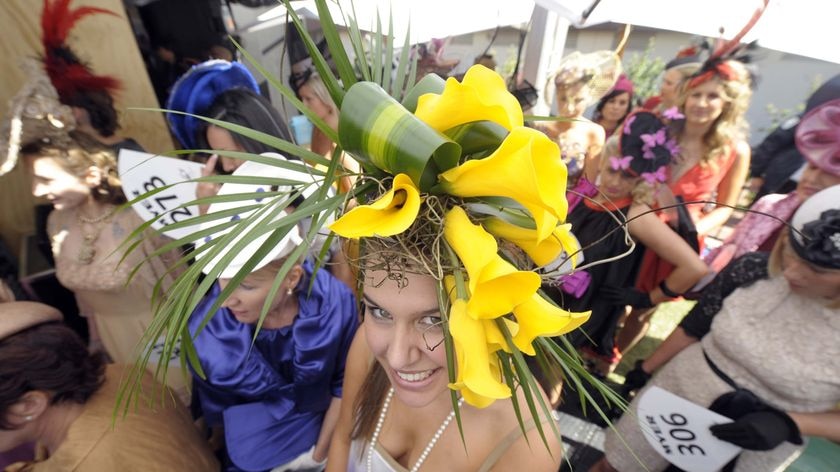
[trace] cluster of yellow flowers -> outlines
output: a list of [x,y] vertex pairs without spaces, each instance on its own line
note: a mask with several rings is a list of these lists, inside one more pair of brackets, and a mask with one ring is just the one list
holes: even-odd
[[[497,238],[516,244],[539,266],[547,265],[565,251],[569,255],[579,248],[565,221],[567,209],[565,194],[566,172],[558,146],[541,132],[525,127],[521,108],[499,75],[478,64],[469,69],[461,82],[450,77],[440,94],[428,93],[419,97],[414,116],[440,134],[466,123],[489,121],[505,128],[508,134],[495,151],[485,157],[459,161],[438,174],[432,192],[453,196],[467,203],[473,198],[499,197],[515,202],[521,214],[527,216],[532,227],[524,227],[496,216],[468,216],[469,207],[456,205],[446,211],[443,227],[444,240],[455,253],[466,273],[467,285],[456,289],[455,277],[447,276],[445,281],[450,299],[448,322],[456,354],[457,376],[451,388],[459,390],[467,402],[478,407],[485,407],[497,399],[510,397],[512,393],[503,378],[499,351],[511,353],[515,349],[529,355],[535,355],[533,343],[537,337],[561,335],[578,327],[588,318],[589,313],[571,313],[557,307],[538,293],[542,278],[534,270],[520,270],[499,254]],[[392,187],[373,203],[354,208],[331,225],[330,229],[341,236],[349,238],[386,237],[403,233],[415,222],[424,201],[419,172],[413,177],[403,173],[394,174]],[[373,147],[386,148],[388,139],[374,133],[368,139]],[[505,327],[513,345],[506,341]]]

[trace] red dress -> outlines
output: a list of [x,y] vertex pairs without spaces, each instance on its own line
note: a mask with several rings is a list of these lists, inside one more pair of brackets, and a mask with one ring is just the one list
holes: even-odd
[[[728,155],[714,166],[699,163],[695,165],[686,172],[676,181],[668,185],[674,195],[683,197],[685,202],[699,201],[703,200],[710,201],[714,192],[735,161],[737,152],[734,146],[730,146],[731,150]],[[661,258],[653,251],[646,251],[639,272],[636,285],[639,290],[649,292],[659,285],[661,281],[666,279],[674,269],[673,265]],[[686,207],[695,224],[703,215],[704,204],[686,205]],[[703,242],[701,235],[700,246],[702,252]]]

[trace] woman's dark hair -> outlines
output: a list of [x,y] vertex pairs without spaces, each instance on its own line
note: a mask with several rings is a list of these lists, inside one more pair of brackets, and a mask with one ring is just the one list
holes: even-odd
[[[219,95],[207,111],[201,114],[208,117],[241,125],[291,142],[290,134],[284,120],[267,99],[249,89],[241,88],[235,88],[226,91]],[[236,143],[248,153],[259,154],[266,152],[277,152],[277,149],[233,132],[230,134]],[[201,149],[210,149],[206,136],[208,123],[202,122],[197,131],[196,142]],[[294,155],[289,157],[295,159]]]
[[84,404],[100,387],[104,381],[104,363],[101,353],[91,354],[77,334],[65,325],[58,323],[45,323],[33,327],[0,340],[0,429],[7,430],[13,428],[7,422],[7,410],[25,394],[32,391],[42,391],[51,395],[51,404],[70,403]]
[[627,108],[624,114],[617,124],[620,125],[633,108],[633,93],[625,90],[613,90],[600,99],[596,105],[595,111],[593,115],[593,121],[598,122],[602,117],[602,110],[608,101],[622,94],[626,93],[629,95]]
[[105,137],[113,136],[116,131],[119,127],[117,110],[115,109],[113,99],[108,92],[101,90],[86,90],[76,94],[71,98],[64,100],[67,105],[84,109],[88,114],[90,121],[92,127]]

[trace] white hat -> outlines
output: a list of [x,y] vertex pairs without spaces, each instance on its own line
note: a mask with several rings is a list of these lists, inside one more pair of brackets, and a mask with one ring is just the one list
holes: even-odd
[[[249,218],[259,211],[259,216],[245,227],[234,226],[239,234],[230,241],[223,250],[214,256],[203,268],[203,272],[208,273],[232,250],[237,251],[234,257],[219,273],[218,278],[232,278],[269,238],[274,233],[268,227],[289,214],[285,211],[277,211],[262,207],[255,209],[251,208],[230,217],[230,221]],[[219,190],[218,196],[255,193],[286,192],[292,196],[296,194],[307,197],[315,192],[319,187],[317,177],[306,172],[306,165],[302,163],[290,162],[283,156],[275,153],[264,153],[263,156],[272,157],[288,162],[294,166],[299,165],[300,170],[268,165],[252,161],[245,162],[232,174],[236,176],[255,176],[282,179],[299,182],[301,185],[276,186],[265,184],[260,185],[236,183],[225,183]],[[272,261],[288,256],[303,242],[300,227],[296,224],[259,262],[251,271],[256,271]],[[259,197],[252,200],[212,203],[208,210],[208,214],[239,208],[246,208],[268,200]],[[231,231],[230,227],[212,234],[197,242],[196,249],[212,241],[223,237]],[[264,232],[242,248],[236,247],[242,236],[262,228]],[[226,221],[219,219],[201,224],[201,231],[218,226]],[[216,250],[215,246],[199,254],[198,259],[205,257]],[[285,200],[290,197],[286,195],[267,197]]]
[[825,189],[811,196],[797,209],[792,218],[790,235],[791,245],[802,258],[818,266],[833,269],[840,269],[840,184]]

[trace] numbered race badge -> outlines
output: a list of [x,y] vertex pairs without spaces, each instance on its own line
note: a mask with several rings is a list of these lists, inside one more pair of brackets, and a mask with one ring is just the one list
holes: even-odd
[[732,420],[658,387],[654,386],[645,391],[639,399],[637,410],[637,417],[640,427],[651,446],[663,457],[674,465],[688,472],[716,472],[742,451],[740,447],[718,439],[711,434],[709,427],[713,425],[732,422]]
[[126,198],[132,200],[148,192],[171,185],[168,189],[133,204],[133,208],[145,222],[160,216],[151,226],[175,239],[190,235],[197,230],[199,226],[193,226],[177,229],[168,229],[167,226],[199,215],[197,206],[178,207],[196,200],[196,183],[190,180],[201,177],[202,164],[179,159],[160,156],[121,148],[118,160],[118,171]]

